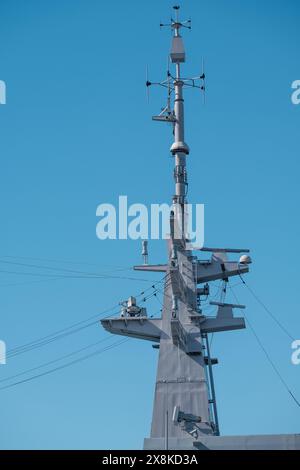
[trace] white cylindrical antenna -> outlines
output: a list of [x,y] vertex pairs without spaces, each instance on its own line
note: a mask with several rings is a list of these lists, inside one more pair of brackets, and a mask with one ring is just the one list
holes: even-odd
[[142,243],[142,255],[144,260],[144,264],[147,265],[148,263],[148,242],[147,240],[143,240]]

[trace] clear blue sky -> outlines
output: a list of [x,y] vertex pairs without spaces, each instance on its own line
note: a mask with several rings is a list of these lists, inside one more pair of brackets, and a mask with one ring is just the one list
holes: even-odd
[[[97,314],[149,286],[154,276],[146,275],[149,280],[65,278],[53,281],[43,275],[54,273],[48,267],[103,273],[121,267],[128,267],[141,261],[139,241],[98,241],[95,235],[97,205],[103,202],[116,203],[119,194],[127,194],[130,202],[169,202],[173,191],[172,160],[169,155],[170,128],[150,121],[164,103],[164,93],[153,89],[149,106],[145,100],[145,67],[148,62],[152,80],[164,77],[171,34],[159,30],[159,22],[169,20],[171,1],[161,1],[31,0],[2,0],[0,7],[0,78],[7,83],[7,105],[0,106],[1,212],[0,255],[0,336],[11,349]],[[188,164],[190,202],[203,202],[206,207],[206,245],[250,246],[254,262],[248,280],[253,289],[296,338],[300,338],[299,317],[299,278],[297,257],[300,233],[299,216],[299,136],[300,106],[292,106],[290,98],[292,81],[299,79],[300,5],[297,0],[190,0],[181,2],[184,16],[192,16],[193,30],[185,35],[187,54],[186,74],[198,75],[204,55],[207,75],[207,102],[204,108],[197,92],[186,92],[186,139],[191,148]],[[24,384],[0,392],[0,448],[141,448],[144,436],[149,436],[157,356],[150,343],[131,341],[84,362]],[[222,434],[279,433],[299,432],[300,412],[271,369],[250,330],[215,335],[212,352],[221,362],[214,369]],[[293,390],[300,397],[300,368],[290,364],[291,342],[269,318],[244,287],[238,286],[236,291],[257,333]],[[11,358],[6,366],[0,366],[0,380],[98,341],[107,335],[96,325],[30,352]],[[150,244],[150,261],[162,263],[165,259],[165,242],[154,242]],[[154,298],[148,305],[149,313],[158,313],[160,305]],[[143,277],[129,271],[119,271],[113,275]],[[19,264],[41,264],[40,269]]]

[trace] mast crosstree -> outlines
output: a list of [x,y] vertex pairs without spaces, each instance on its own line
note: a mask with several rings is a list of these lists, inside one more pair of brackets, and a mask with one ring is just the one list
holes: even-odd
[[[213,367],[218,361],[210,356],[208,334],[245,328],[244,318],[234,316],[233,312],[235,308],[246,308],[242,305],[230,304],[223,301],[211,303],[217,307],[216,317],[206,317],[201,310],[201,298],[209,296],[209,282],[220,280],[227,284],[229,277],[242,275],[248,272],[251,259],[246,249],[211,248],[199,248],[203,252],[211,252],[210,260],[203,260],[194,255],[189,242],[186,227],[187,180],[186,159],[189,152],[184,133],[184,100],[183,91],[185,87],[193,87],[205,91],[205,75],[184,79],[181,74],[181,67],[185,60],[185,51],[180,29],[192,27],[190,21],[179,22],[179,7],[175,6],[175,17],[168,26],[172,27],[173,33],[170,60],[175,69],[174,77],[169,70],[165,81],[155,83],[147,80],[146,86],[159,85],[168,88],[168,104],[158,116],[153,116],[154,120],[172,123],[174,131],[174,141],[170,150],[174,158],[174,167],[175,190],[170,220],[170,238],[168,242],[168,263],[158,265],[149,265],[147,246],[143,244],[143,253],[145,264],[133,267],[137,271],[165,272],[164,298],[161,318],[148,318],[146,309],[138,306],[135,298],[131,297],[123,306],[121,316],[101,320],[102,326],[111,333],[151,341],[159,353],[151,431],[150,437],[144,440],[144,449],[260,449],[300,448],[300,435],[256,436],[220,436],[215,390],[213,378]],[[242,253],[238,261],[228,260],[230,253]]]

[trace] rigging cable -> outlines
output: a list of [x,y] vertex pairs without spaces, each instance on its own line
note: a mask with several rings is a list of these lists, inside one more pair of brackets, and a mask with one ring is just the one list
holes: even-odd
[[265,311],[273,320],[279,327],[290,339],[294,341],[295,339],[293,336],[286,328],[278,319],[267,307],[254,292],[252,288],[248,285],[240,273],[239,274],[242,282],[247,288],[252,295],[256,300],[263,308]]
[[[253,326],[244,312],[240,309],[240,310],[242,314],[245,318],[258,344],[262,350],[269,363],[280,380],[282,384],[286,390],[292,398],[298,407],[300,408],[300,403],[293,393],[290,389],[287,383],[280,372],[278,368],[275,364],[256,332]],[[234,291],[229,284],[229,287],[238,304],[240,303]]]
[[0,379],[0,383],[8,381],[23,375],[34,371],[52,364],[72,356],[99,344],[113,338],[112,336],[106,336],[106,337],[94,343],[88,345],[79,349],[75,350],[70,353],[64,355],[55,359],[26,370],[22,372],[13,375]]
[[121,345],[130,340],[129,339],[125,339],[114,343],[104,348],[97,350],[94,352],[86,355],[62,365],[56,367],[44,372],[32,376],[5,386],[1,387],[0,390],[7,389],[30,381],[47,375],[66,368],[81,362],[112,349]]
[[[100,318],[116,315],[119,312],[119,304],[117,304],[112,307],[99,314],[94,315],[84,320],[80,321],[62,329],[56,331],[50,334],[9,350],[7,353],[7,357],[12,357],[32,350],[41,347],[59,339],[63,338],[71,334],[73,334],[86,328],[97,324]],[[146,289],[136,296],[138,298],[144,296],[141,302],[145,302],[154,295],[154,293],[158,291],[155,288],[156,285],[161,283],[166,277],[165,275],[161,280],[154,284],[150,287]],[[145,293],[150,289],[155,290],[146,296],[145,297]],[[106,314],[118,307],[118,310],[117,310],[109,315]],[[90,320],[94,320],[92,319],[96,318],[96,320],[86,324]]]
[[[36,273],[20,271],[8,271],[2,270],[1,272],[9,274],[20,275],[34,276],[41,277],[49,277],[50,281],[54,277],[58,279],[60,278],[65,279],[73,279],[71,278],[80,279],[119,279],[149,282],[149,279],[137,278],[139,277],[119,276],[112,275],[109,273],[120,271],[119,269],[105,273],[89,272],[63,268],[57,267],[40,265],[24,263],[9,261],[4,261],[0,259],[0,263],[5,264],[17,266],[28,267],[36,269],[41,269],[53,271],[55,272],[52,274],[47,274],[38,272]],[[58,274],[58,272],[66,273],[68,274]]]
[[127,267],[118,265],[111,265],[92,263],[90,262],[78,261],[62,259],[56,259],[44,258],[36,257],[16,256],[6,255],[2,255],[1,254],[0,259],[6,258],[5,259],[25,260],[34,261],[48,262],[58,264],[67,264],[80,265],[104,267],[114,268],[122,270],[131,269],[131,266]]
[[[216,297],[219,293],[220,291],[220,302],[224,303],[227,292],[227,287],[228,281],[226,280],[227,281],[220,282],[217,293],[216,293],[214,297]],[[212,333],[210,339],[209,348],[212,349],[212,345],[215,335],[214,337],[214,333]]]

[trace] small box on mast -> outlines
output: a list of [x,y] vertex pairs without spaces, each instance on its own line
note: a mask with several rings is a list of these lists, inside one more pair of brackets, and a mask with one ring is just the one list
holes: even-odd
[[185,62],[185,52],[183,42],[181,37],[179,36],[174,36],[172,40],[172,46],[170,56],[172,63],[181,63]]

